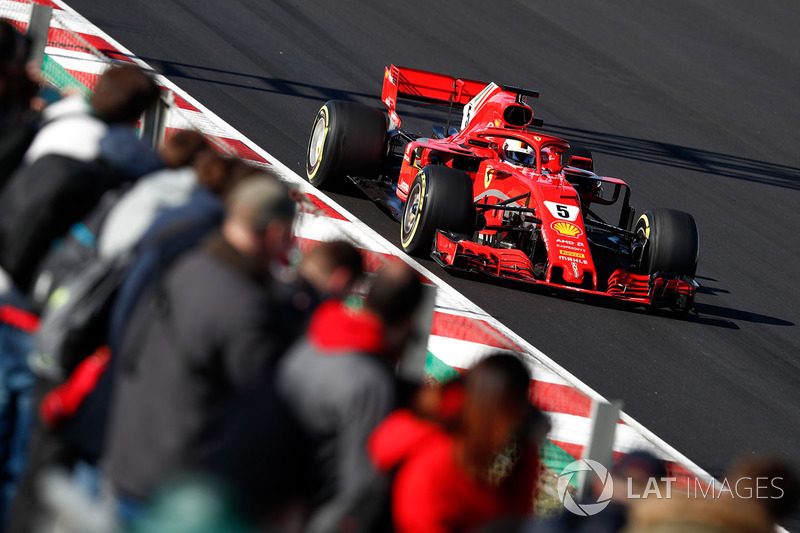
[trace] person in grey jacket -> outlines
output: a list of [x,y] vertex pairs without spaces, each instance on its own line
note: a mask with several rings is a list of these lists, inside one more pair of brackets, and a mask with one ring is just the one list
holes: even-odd
[[286,186],[273,176],[252,177],[238,185],[229,198],[227,215],[220,232],[211,236],[196,250],[182,256],[137,304],[122,340],[105,451],[106,472],[127,508],[135,507],[168,479],[185,470],[202,469],[214,462],[227,436],[222,429],[238,397],[269,379],[274,363],[299,332],[294,332],[291,305],[278,298],[277,282],[268,275],[274,263],[285,251],[291,240],[291,227],[296,209]]
[[412,332],[414,315],[422,299],[422,287],[418,274],[399,261],[384,267],[373,282],[362,309],[355,310],[336,300],[324,302],[312,316],[307,333],[279,362],[276,378],[278,390],[290,410],[311,436],[314,443],[311,458],[311,510],[306,529],[310,532],[339,531],[345,521],[352,520],[355,513],[362,515],[365,495],[381,484],[367,454],[366,444],[369,434],[396,406],[397,398],[396,382],[393,371]]

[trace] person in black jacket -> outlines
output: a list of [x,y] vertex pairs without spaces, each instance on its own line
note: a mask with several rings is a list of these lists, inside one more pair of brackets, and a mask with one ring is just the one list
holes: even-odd
[[200,248],[183,255],[154,285],[149,295],[139,299],[122,339],[104,459],[108,476],[127,508],[135,507],[168,479],[185,470],[202,469],[216,461],[227,435],[222,429],[237,398],[264,382],[271,374],[274,363],[298,333],[290,319],[297,316],[289,303],[276,298],[276,281],[269,273],[289,245],[296,204],[290,198],[288,189],[277,178],[267,175],[242,182],[230,195],[227,214],[220,232],[210,236]]
[[4,186],[10,175],[17,169],[37,130],[39,122],[39,114],[34,108],[33,102],[40,86],[30,77],[26,63],[30,46],[29,40],[21,34],[7,21],[0,19],[0,189]]

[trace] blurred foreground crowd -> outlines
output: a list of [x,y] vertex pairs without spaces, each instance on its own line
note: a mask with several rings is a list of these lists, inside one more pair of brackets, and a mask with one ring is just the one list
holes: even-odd
[[[634,513],[616,493],[608,510],[591,518],[568,515],[537,521],[531,518],[540,480],[540,445],[550,428],[547,418],[530,404],[531,375],[517,356],[499,353],[486,357],[448,383],[401,380],[395,371],[416,332],[424,291],[419,276],[402,262],[389,262],[376,273],[365,274],[362,254],[348,242],[298,243],[291,232],[302,196],[269,171],[218,153],[200,133],[173,131],[157,153],[135,134],[138,118],[160,95],[150,75],[130,64],[113,66],[101,76],[91,97],[43,98],[43,88],[26,64],[27,41],[5,22],[0,27],[0,520],[7,531],[209,531],[410,532],[513,531],[770,531],[797,499],[797,481],[783,463],[763,460],[746,462],[737,473],[780,475],[782,498],[748,506],[720,500],[691,500],[697,508],[670,506],[668,500]],[[627,456],[614,476],[640,481],[665,469],[663,462],[644,452]]]

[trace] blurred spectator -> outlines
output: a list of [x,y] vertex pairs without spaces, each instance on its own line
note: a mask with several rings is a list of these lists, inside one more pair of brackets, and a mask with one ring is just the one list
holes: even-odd
[[152,77],[134,64],[123,63],[108,68],[99,79],[88,100],[81,95],[72,95],[50,105],[43,112],[43,124],[26,154],[24,159],[26,164],[31,164],[46,155],[59,155],[82,161],[102,159],[134,176],[140,176],[161,166],[147,144],[139,140],[134,128],[143,112],[158,100],[159,91]]
[[205,150],[213,150],[211,145],[203,134],[195,130],[190,129],[173,131],[167,136],[163,146],[159,149],[159,156],[167,169],[179,169],[194,166],[199,154]]
[[435,439],[443,431],[453,431],[458,425],[464,403],[464,394],[463,374],[443,384],[427,382],[418,387],[413,393],[407,407],[401,407],[390,414],[386,418],[371,435],[368,442],[368,451],[375,467],[383,474],[381,482],[376,484],[367,496],[361,500],[355,523],[359,523],[358,531],[394,531],[391,493],[392,487],[391,478],[410,451],[425,447],[431,438]]
[[247,520],[269,531],[298,531],[306,513],[309,489],[306,475],[313,446],[311,437],[278,392],[274,379],[268,379],[255,389],[239,396],[232,401],[229,414],[220,430],[226,437],[214,462],[208,466],[208,472],[226,482]]
[[342,302],[330,300],[322,304],[313,315],[305,339],[293,347],[280,362],[276,379],[277,386],[292,412],[306,429],[315,443],[310,466],[313,508],[307,526],[308,532],[336,531],[353,516],[365,492],[372,489],[377,481],[377,475],[367,455],[366,444],[369,434],[396,405],[396,385],[393,369],[399,360],[413,328],[414,316],[422,298],[422,286],[417,274],[403,263],[390,263],[378,273],[367,295],[363,309],[356,310],[346,307]]
[[200,475],[187,475],[173,481],[158,491],[151,504],[133,527],[126,531],[133,533],[258,533],[256,529],[243,520],[235,498],[227,487],[212,478]]
[[[200,133],[189,130],[176,133],[169,137],[159,152],[159,157],[167,164],[166,168],[148,174],[129,187],[120,187],[105,194],[98,204],[84,219],[73,225],[57,247],[51,249],[40,264],[32,290],[33,300],[43,309],[51,293],[63,283],[80,276],[89,264],[98,261],[122,268],[133,255],[134,248],[148,228],[159,215],[170,208],[186,203],[193,189],[198,186],[198,173],[196,162],[199,152],[212,149]],[[82,355],[88,354],[100,344],[96,344]]]
[[[646,498],[632,504],[629,526],[625,531],[630,533],[713,532],[752,533],[766,533],[774,531],[775,525],[788,517],[797,506],[800,495],[800,481],[794,468],[784,459],[754,456],[741,459],[733,464],[722,482],[706,492],[691,490],[688,494],[673,494],[671,498]],[[727,483],[728,490],[721,489]]]
[[[224,200],[216,193],[227,191],[245,176],[253,174],[256,170],[237,159],[223,157],[210,150],[202,149],[191,158],[197,139],[191,135],[170,140],[161,152],[161,157],[176,164],[192,159],[193,167],[197,174],[197,181],[184,204],[167,208],[155,220],[135,248],[133,262],[125,271],[125,276],[110,304],[110,325],[104,321],[99,328],[80,331],[81,337],[97,333],[117,352],[121,336],[140,297],[175,259],[194,247],[207,235],[220,226],[224,216]],[[31,439],[31,462],[22,481],[10,525],[14,531],[30,530],[30,522],[41,510],[36,490],[36,481],[41,471],[49,465],[58,464],[71,470],[76,463],[85,463],[83,470],[90,473],[99,458],[106,432],[106,425],[118,357],[112,357],[105,368],[95,364],[97,357],[88,360],[88,369],[80,367],[80,375],[71,375],[67,383],[50,393],[55,384],[50,378],[41,380],[38,398],[47,394],[41,405],[46,423],[37,423]],[[71,340],[64,358],[73,353],[73,363],[90,354],[97,346],[98,341],[79,337]],[[82,264],[81,277],[96,268],[102,261],[96,259]],[[65,395],[70,398],[68,410],[61,400]],[[162,201],[157,198],[150,198],[155,206]],[[68,368],[63,368],[67,376],[72,371]],[[125,223],[117,224],[125,232]],[[104,226],[100,231],[101,238],[105,231]]]
[[[301,506],[305,499],[304,475],[311,445],[303,427],[276,392],[276,385],[270,380],[251,394],[242,397],[225,432],[230,435],[220,463],[214,470],[238,489],[244,506],[258,523],[267,521],[280,528],[286,527],[286,520],[298,517],[282,510]],[[297,308],[308,314],[322,301],[342,300],[351,294],[352,287],[362,275],[363,261],[361,254],[353,245],[344,240],[318,243],[303,258],[299,267],[301,287],[293,292],[291,299]]]
[[381,472],[387,472],[397,467],[413,449],[426,446],[427,439],[444,431],[449,432],[455,431],[460,423],[465,400],[464,373],[445,383],[426,383],[419,387],[408,406],[399,408],[391,413],[370,436],[368,443],[368,450],[372,461]]
[[0,63],[12,63],[25,64],[30,50],[30,40],[24,35],[17,31],[11,23],[5,19],[0,19]]
[[5,521],[6,513],[15,492],[17,483],[25,468],[27,437],[33,422],[31,394],[35,379],[27,364],[27,357],[33,346],[33,339],[32,335],[37,323],[36,317],[25,310],[27,303],[18,295],[7,293],[0,297],[0,530]]
[[[28,367],[26,358],[32,346],[32,333],[38,324],[23,294],[18,291],[12,279],[0,267],[0,529],[5,521],[7,509],[15,491],[17,480],[24,470],[26,441],[31,423],[31,394],[34,378]],[[0,196],[5,188],[8,178],[18,167],[38,127],[38,114],[31,109],[31,102],[38,89],[37,84],[29,77],[26,68],[30,42],[7,21],[0,19]],[[6,221],[10,214],[2,208],[0,220]]]
[[359,281],[363,274],[363,259],[358,249],[348,242],[340,240],[320,243],[310,250],[303,259],[299,267],[299,274],[308,284],[312,286],[322,301],[330,298],[337,299],[342,299],[349,295],[355,283]]
[[359,250],[349,242],[341,240],[318,243],[303,257],[296,271],[296,283],[297,291],[295,297],[298,308],[307,309],[309,314],[322,302],[329,299],[343,300],[352,294],[355,285],[359,282],[363,275],[363,259]]
[[296,208],[285,185],[269,174],[243,182],[232,192],[228,202],[229,210],[220,232],[207,239],[201,248],[185,254],[157,280],[147,295],[135,307],[121,345],[105,457],[107,473],[125,508],[134,508],[168,478],[184,470],[201,468],[214,461],[228,435],[220,431],[237,396],[265,382],[277,357],[293,339],[292,324],[285,324],[286,304],[272,300],[270,268],[290,243],[292,222]]
[[134,126],[140,114],[158,98],[158,90],[153,79],[133,64],[109,68],[99,79],[89,102],[77,95],[55,103],[44,110],[44,123],[25,155],[25,165],[16,172],[0,192],[0,210],[5,214],[0,221],[0,264],[23,292],[27,292],[39,263],[55,239],[63,235],[90,211],[105,192],[162,166],[156,154],[135,135]]
[[192,189],[185,203],[163,211],[152,223],[137,244],[136,257],[120,290],[112,312],[109,333],[109,345],[116,351],[133,307],[146,289],[165,267],[186,251],[194,247],[202,238],[221,225],[225,214],[225,202],[230,192],[244,179],[263,173],[239,159],[224,157],[210,150],[204,150],[197,154],[194,164],[197,173],[198,185]]
[[212,149],[201,133],[190,130],[184,130],[173,134],[166,141],[159,154],[166,168],[144,176],[117,202],[104,221],[98,242],[98,252],[100,257],[107,258],[129,253],[158,215],[168,208],[184,204],[188,201],[190,194],[198,184],[198,170],[207,160],[199,156],[201,152]]
[[439,424],[428,422],[403,412],[395,413],[378,427],[370,439],[370,452],[375,463],[384,472],[396,471],[392,491],[392,507],[395,530],[399,532],[468,532],[505,517],[522,517],[531,514],[539,467],[538,458],[539,442],[547,431],[547,423],[542,415],[529,404],[530,375],[520,360],[515,356],[503,354],[486,357],[464,375],[464,399],[457,425],[449,432]]
[[771,522],[780,524],[795,512],[800,502],[800,477],[795,467],[786,460],[778,457],[758,456],[744,457],[734,462],[727,477],[732,481],[738,483],[735,488],[739,496],[754,495],[756,500],[766,509]]
[[[262,175],[238,159],[223,157],[209,150],[201,150],[194,163],[198,176],[198,184],[191,192],[185,204],[167,209],[157,217],[136,246],[135,255],[115,296],[110,311],[107,340],[113,355],[119,352],[122,337],[131,319],[131,314],[141,298],[168,267],[181,256],[194,248],[208,235],[221,226],[225,214],[224,199],[217,194],[224,194],[243,179]],[[93,464],[99,459],[106,433],[106,425],[114,378],[116,374],[118,358],[112,357],[107,370],[101,375],[95,388],[86,396],[69,422],[61,427],[60,436],[72,449],[72,453]]]
[[30,42],[8,22],[0,19],[0,189],[4,186],[8,178],[19,166],[38,128],[38,113],[32,109],[32,102],[38,90],[37,83],[29,77],[26,65]]
[[[25,465],[26,438],[31,424],[31,394],[34,378],[28,367],[26,358],[33,345],[32,333],[37,323],[36,317],[32,314],[25,298],[15,287],[12,280],[0,268],[0,530],[6,519],[6,513]],[[9,176],[17,169],[38,127],[37,114],[31,108],[31,101],[38,88],[27,74],[26,64],[30,42],[8,22],[0,19],[0,192],[4,188]]]

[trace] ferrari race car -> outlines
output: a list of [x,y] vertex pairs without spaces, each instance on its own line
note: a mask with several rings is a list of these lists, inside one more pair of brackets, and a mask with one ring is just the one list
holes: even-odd
[[[332,100],[322,105],[312,125],[306,160],[307,177],[314,186],[331,189],[347,178],[400,221],[400,244],[409,255],[429,255],[445,269],[605,296],[635,303],[690,311],[697,287],[695,279],[700,238],[694,218],[686,212],[669,209],[652,209],[635,218],[635,210],[629,205],[630,187],[622,180],[596,175],[590,151],[531,128],[543,126],[526,100],[538,97],[538,92],[393,66],[385,68],[382,99],[388,111],[351,102]],[[402,129],[396,107],[399,96],[448,108],[447,125],[434,125],[428,138]],[[460,128],[450,126],[454,108],[462,111]],[[615,222],[606,221],[611,212]]]

